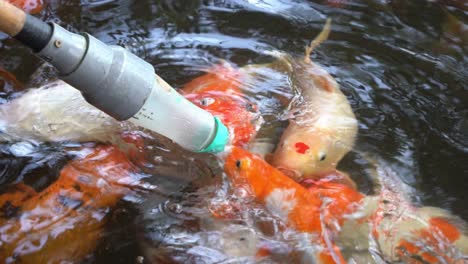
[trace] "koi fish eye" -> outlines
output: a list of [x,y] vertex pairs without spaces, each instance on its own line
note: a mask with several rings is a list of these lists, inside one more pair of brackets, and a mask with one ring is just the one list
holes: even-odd
[[235,166],[236,164],[236,166],[239,170],[241,167],[241,160],[237,160]]
[[208,106],[215,102],[215,99],[208,97],[206,97],[200,100],[200,104],[203,106]]
[[251,112],[255,112],[253,113],[257,112],[256,106],[254,104],[250,103],[246,103],[246,107],[247,111]]
[[319,155],[319,159],[320,161],[324,161],[326,159],[327,155],[325,153],[321,152]]

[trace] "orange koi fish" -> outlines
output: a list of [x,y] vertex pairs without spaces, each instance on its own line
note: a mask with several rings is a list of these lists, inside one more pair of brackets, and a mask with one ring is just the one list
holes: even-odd
[[[441,217],[432,217],[428,219],[428,226],[419,229],[413,230],[411,235],[405,238],[400,239],[396,248],[395,253],[400,259],[406,263],[416,264],[419,263],[428,263],[432,264],[441,263],[448,263],[461,264],[467,261],[466,256],[468,249],[468,239],[452,224],[445,218]],[[464,247],[464,255],[457,251],[461,249],[463,251]],[[454,249],[454,245],[459,247],[459,249]]]
[[412,205],[408,198],[398,189],[402,188],[396,178],[393,171],[389,168],[385,167],[378,168],[377,174],[382,174],[382,184],[380,195],[368,198],[374,199],[377,206],[369,211],[370,234],[379,247],[386,261],[396,262],[401,261],[408,263],[466,263],[466,256],[468,256],[468,237],[462,232],[464,223],[446,211],[439,208],[431,207],[416,207]]
[[98,147],[81,149],[79,153],[86,153],[84,157],[72,161],[63,168],[57,181],[39,193],[17,185],[18,190],[15,194],[9,193],[3,194],[0,199],[2,213],[0,219],[0,263],[57,263],[65,261],[76,261],[81,259],[94,249],[102,232],[102,228],[107,220],[108,211],[115,206],[119,199],[133,188],[139,185],[140,181],[132,176],[136,170],[123,153],[114,146],[96,146]]
[[40,12],[42,10],[43,6],[43,0],[6,0],[6,1],[31,14],[36,14]]
[[188,100],[217,117],[223,122],[229,130],[232,138],[230,143],[235,146],[244,146],[248,144],[255,135],[261,120],[257,110],[256,106],[245,99],[239,96],[216,91],[204,91],[185,95],[184,95]]
[[[276,169],[260,158],[240,148],[234,147],[227,157],[225,163],[225,171],[230,178],[234,188],[247,188],[256,199],[265,205],[270,212],[283,220],[296,230],[310,235],[311,241],[307,242],[317,243],[319,248],[312,258],[319,261],[319,263],[346,263],[339,249],[333,244],[333,237],[326,228],[326,222],[329,217],[334,217],[333,213],[336,213],[342,210],[342,204],[348,204],[345,199],[333,206],[331,210],[325,214],[321,211],[328,206],[321,194],[314,195],[305,188]],[[323,194],[337,194],[331,185],[328,190],[324,190]],[[350,200],[359,200],[361,196],[357,195]]]
[[242,76],[242,72],[234,68],[227,64],[220,64],[212,67],[208,72],[208,73],[201,76],[192,80],[186,84],[182,88],[183,93],[196,93],[212,91],[228,93],[233,94],[240,94],[240,87]]

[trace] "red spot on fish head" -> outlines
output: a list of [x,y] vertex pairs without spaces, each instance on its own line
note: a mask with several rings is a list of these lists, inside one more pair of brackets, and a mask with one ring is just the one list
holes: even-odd
[[305,154],[308,149],[310,149],[310,147],[306,144],[303,142],[297,142],[295,145],[296,152],[300,154]]

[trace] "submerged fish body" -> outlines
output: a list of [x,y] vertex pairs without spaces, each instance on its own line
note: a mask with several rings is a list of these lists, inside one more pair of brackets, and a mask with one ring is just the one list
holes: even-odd
[[310,178],[317,178],[321,175],[335,170],[338,163],[352,148],[356,138],[358,127],[358,123],[347,99],[332,76],[321,67],[309,60],[308,56],[313,47],[317,45],[326,38],[329,30],[329,23],[324,30],[310,47],[304,60],[295,59],[287,55],[282,55],[279,60],[288,66],[293,87],[298,90],[298,94],[292,101],[290,105],[290,111],[292,115],[289,125],[284,132],[273,156],[272,165],[297,179]]
[[393,170],[386,164],[379,162],[375,172],[379,178],[381,187],[379,195],[367,199],[373,200],[369,216],[370,237],[381,252],[385,261],[395,262],[402,261],[406,263],[464,263],[468,254],[468,238],[464,232],[466,232],[466,224],[445,210],[433,207],[417,207],[412,204],[408,193],[405,193],[406,186],[399,179]]
[[348,216],[341,226],[341,230],[336,237],[337,244],[346,249],[343,254],[357,263],[367,262],[412,263],[464,263],[464,259],[468,254],[468,238],[466,234],[466,223],[451,214],[445,210],[433,207],[417,207],[410,200],[410,193],[405,185],[388,165],[379,162],[374,164],[377,183],[380,187],[378,195],[366,196],[360,204],[361,208]]
[[135,169],[123,152],[112,146],[99,146],[95,148],[85,148],[77,151],[84,157],[76,159],[63,168],[57,180],[39,194],[27,189],[15,187],[15,196],[8,192],[0,196],[0,207],[3,211],[8,208],[15,209],[13,213],[0,215],[0,263],[55,263],[81,260],[93,250],[102,234],[102,229],[108,218],[108,211],[115,206],[119,199],[140,183],[133,175]]
[[0,105],[0,140],[5,141],[15,141],[26,140],[52,142],[65,141],[77,141],[79,142],[88,141],[111,142],[116,140],[122,130],[122,125],[114,119],[87,103],[83,98],[80,92],[69,85],[62,81],[56,81],[43,87],[29,90],[20,96],[4,104]]
[[463,232],[463,228],[459,228],[464,224],[447,212],[439,208],[429,207],[423,207],[419,208],[413,207],[407,208],[403,210],[389,210],[384,203],[380,202],[377,210],[372,218],[372,240],[375,241],[382,253],[383,259],[390,262],[419,263],[465,263],[468,252],[468,238]]

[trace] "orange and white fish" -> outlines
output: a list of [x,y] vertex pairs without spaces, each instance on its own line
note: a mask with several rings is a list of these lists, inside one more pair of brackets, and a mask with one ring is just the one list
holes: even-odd
[[242,80],[246,77],[246,73],[239,69],[233,67],[226,63],[215,65],[205,74],[192,80],[183,86],[181,90],[186,98],[193,103],[203,109],[208,111],[219,118],[227,126],[230,131],[231,139],[231,144],[235,146],[246,146],[253,138],[256,134],[262,121],[260,114],[256,105],[244,97],[241,92]]
[[355,263],[381,262],[402,263],[465,263],[464,259],[468,254],[468,239],[464,222],[446,211],[436,207],[417,207],[413,205],[407,192],[408,186],[405,186],[389,166],[381,162],[372,164],[376,168],[372,174],[380,188],[377,195],[366,196],[361,200],[360,204],[352,214],[348,214],[340,226],[340,232],[337,233],[336,240],[337,245],[348,249],[346,257],[352,258]]
[[385,261],[395,262],[402,261],[406,263],[466,263],[468,252],[468,238],[466,234],[466,225],[462,220],[455,217],[445,210],[433,207],[417,207],[412,204],[408,195],[402,191],[406,188],[389,166],[380,162],[375,170],[380,179],[379,183],[381,186],[379,195],[373,197],[369,196],[367,200],[375,200],[367,204],[373,209],[368,211],[369,215],[370,231],[369,235],[380,250]]
[[[297,88],[299,93],[291,102],[290,109],[294,116],[282,136],[272,159],[272,164],[283,172],[297,180],[308,178],[317,179],[328,173],[335,173],[337,164],[353,147],[358,129],[358,123],[346,97],[340,90],[339,86],[333,77],[321,67],[311,61],[309,57],[312,50],[327,38],[330,31],[330,20],[328,20],[323,30],[306,50],[306,56],[302,61],[287,55],[280,55],[280,62],[288,64],[292,86]],[[342,173],[342,182],[348,182],[350,186],[354,186],[353,182],[346,174]]]
[[[291,179],[259,157],[240,148],[233,147],[231,152],[227,157],[225,163],[225,170],[230,179],[234,188],[243,188],[248,190],[250,194],[260,202],[265,205],[268,211],[282,220],[296,230],[305,234],[310,241],[305,242],[316,243],[318,246],[315,253],[313,247],[309,248],[313,253],[306,256],[310,257],[309,261],[315,260],[319,263],[346,263],[339,250],[333,242],[333,236],[329,234],[324,221],[322,209],[327,206],[325,201],[321,195],[314,195],[298,183]],[[326,217],[334,216],[330,213],[325,213]],[[355,198],[360,199],[359,194]]]
[[[394,185],[382,187],[381,194],[376,196],[367,196],[346,185],[323,179],[317,181],[308,179],[301,186],[271,166],[259,157],[235,146],[226,159],[225,170],[232,182],[233,187],[246,189],[273,214],[298,231],[306,233],[318,247],[311,258],[320,263],[346,263],[345,259],[338,246],[348,249],[357,247],[371,255],[373,245],[377,245],[380,257],[387,261],[403,261],[407,263],[463,263],[468,253],[468,239],[462,228],[453,223],[454,217],[442,210],[429,207],[415,207],[402,195],[401,190],[391,190]],[[351,255],[345,258],[355,258]]]

